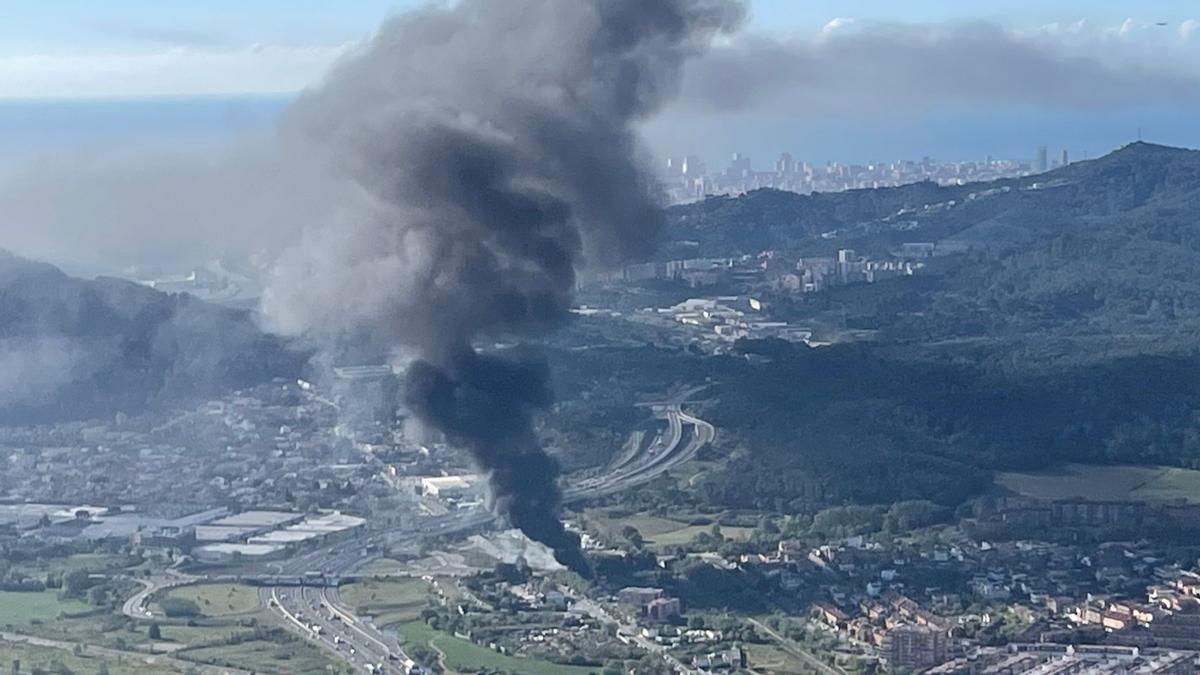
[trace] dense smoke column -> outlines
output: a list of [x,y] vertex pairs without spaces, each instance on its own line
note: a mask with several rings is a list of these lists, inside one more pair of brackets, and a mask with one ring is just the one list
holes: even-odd
[[425,361],[417,361],[409,367],[407,381],[407,398],[410,406],[422,419],[443,431],[451,442],[469,449],[480,468],[488,474],[494,508],[531,538],[552,547],[559,562],[587,576],[588,566],[580,553],[578,538],[566,531],[557,516],[562,496],[556,481],[559,471],[556,461],[544,452],[534,434],[530,411],[552,402],[544,363],[508,361],[467,350],[457,355],[447,370]]
[[744,14],[739,0],[461,0],[451,8],[433,6],[391,19],[359,54],[334,70],[327,82],[302,97],[286,117],[281,133],[323,157],[351,187],[342,223],[315,232],[280,261],[263,306],[277,329],[299,333],[361,331],[416,349],[420,358],[409,370],[406,399],[417,416],[466,449],[489,476],[493,507],[529,536],[554,548],[560,561],[584,571],[578,545],[559,523],[558,467],[536,442],[531,415],[551,402],[545,367],[475,352],[474,341],[491,336],[536,337],[566,320],[578,269],[615,264],[650,251],[663,221],[657,186],[640,147],[635,127],[677,93],[685,60],[700,53],[716,35],[734,29]]

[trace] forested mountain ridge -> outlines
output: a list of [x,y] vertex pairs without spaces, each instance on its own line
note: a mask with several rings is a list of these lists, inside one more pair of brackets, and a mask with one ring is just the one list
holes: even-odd
[[1200,206],[1200,152],[1137,142],[1096,160],[1078,162],[1043,174],[956,186],[941,186],[928,182],[892,187],[806,195],[767,189],[754,191],[739,197],[717,197],[670,209],[667,241],[694,241],[703,255],[734,255],[772,249],[830,250],[847,247],[879,255],[904,242],[941,242],[946,248],[1012,246],[1077,230],[1118,225],[1108,218],[1180,217],[1188,207]]

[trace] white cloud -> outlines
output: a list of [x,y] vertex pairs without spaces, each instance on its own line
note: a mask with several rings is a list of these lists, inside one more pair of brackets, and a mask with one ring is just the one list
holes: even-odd
[[1190,39],[1195,32],[1200,29],[1200,20],[1191,18],[1182,22],[1179,28],[1179,33],[1182,38],[1186,39]]
[[1130,37],[1136,29],[1145,27],[1137,24],[1133,18],[1126,18],[1121,24],[1114,26],[1108,26],[1101,29],[1100,34],[1105,37],[1126,38]]
[[158,51],[97,54],[41,54],[0,56],[0,98],[121,97],[287,92],[297,91],[317,81],[337,59],[354,47],[353,43],[334,46],[294,47],[259,45],[227,49],[209,49],[178,47]]
[[782,108],[830,113],[927,110],[941,106],[972,104],[1046,105],[1082,109],[1167,104],[1194,104],[1200,100],[1200,71],[1189,63],[1177,41],[1150,40],[1150,31],[1124,38],[1081,27],[1087,32],[1050,34],[1044,28],[1024,32],[985,22],[951,24],[858,23],[854,29],[821,34],[815,37],[779,39],[768,35],[749,35],[713,50],[691,66],[685,84],[685,102],[725,113]]
[[1090,25],[1087,19],[1083,18],[1073,22],[1064,24],[1059,22],[1054,22],[1041,25],[1036,32],[1052,37],[1070,35],[1079,35],[1084,33],[1089,30]]
[[829,37],[837,31],[845,28],[855,23],[856,19],[848,17],[835,17],[826,24],[821,30],[820,35],[823,37]]

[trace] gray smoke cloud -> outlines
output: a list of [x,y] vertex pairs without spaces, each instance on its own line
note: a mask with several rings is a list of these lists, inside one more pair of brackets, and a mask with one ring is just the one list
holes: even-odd
[[814,37],[783,38],[767,35],[745,35],[707,53],[689,70],[681,103],[695,109],[762,112],[774,109],[851,113],[871,116],[963,104],[1033,105],[1084,108],[1150,104],[1193,103],[1200,101],[1200,73],[1184,58],[1176,64],[1158,54],[1140,54],[1129,45],[1098,36],[1071,42],[1060,36],[1018,33],[989,22],[914,24],[869,22],[845,24]]
[[0,221],[0,247],[37,259],[48,260],[79,273],[114,273],[135,265],[151,265],[170,270],[184,270],[221,257],[242,261],[258,254],[273,262],[279,251],[294,245],[304,230],[328,222],[354,192],[331,168],[313,161],[315,154],[304,139],[266,133],[218,147],[147,145],[119,148],[106,145],[45,156],[0,174],[0,204],[5,205]]
[[92,376],[102,367],[104,357],[117,352],[117,346],[110,341],[100,339],[88,340],[79,337],[51,336],[0,338],[0,407],[49,405],[65,386]]
[[335,70],[325,84],[303,96],[284,120],[284,133],[314,140],[360,191],[335,226],[310,231],[303,244],[282,256],[262,306],[276,329],[294,334],[364,329],[415,349],[420,357],[408,370],[407,401],[417,416],[466,449],[489,476],[494,507],[530,537],[551,547],[562,564],[586,572],[577,541],[559,522],[558,466],[537,443],[531,416],[551,401],[545,364],[537,360],[478,353],[474,340],[491,335],[538,335],[566,318],[577,270],[589,265],[611,265],[649,251],[663,219],[656,184],[634,128],[677,93],[685,61],[701,52],[715,36],[738,27],[745,9],[733,0],[465,0],[450,8],[426,8],[391,19],[361,52]]

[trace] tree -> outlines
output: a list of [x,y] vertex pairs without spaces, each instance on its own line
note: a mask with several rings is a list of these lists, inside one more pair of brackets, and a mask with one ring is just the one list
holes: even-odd
[[94,586],[88,590],[88,600],[90,604],[97,606],[102,606],[107,602],[108,596],[108,590],[103,586]]
[[644,539],[639,530],[635,527],[631,525],[625,525],[621,531],[621,536],[628,541],[636,549],[641,549],[644,545]]
[[181,598],[168,597],[158,601],[166,616],[173,618],[184,617],[196,617],[202,615],[202,610],[195,602],[190,600]]
[[70,596],[78,597],[83,595],[93,584],[87,572],[82,570],[76,570],[66,575],[63,579],[63,587],[66,594]]
[[148,634],[149,639],[154,640],[161,640],[162,638],[161,630],[159,624],[152,624],[149,629]]

